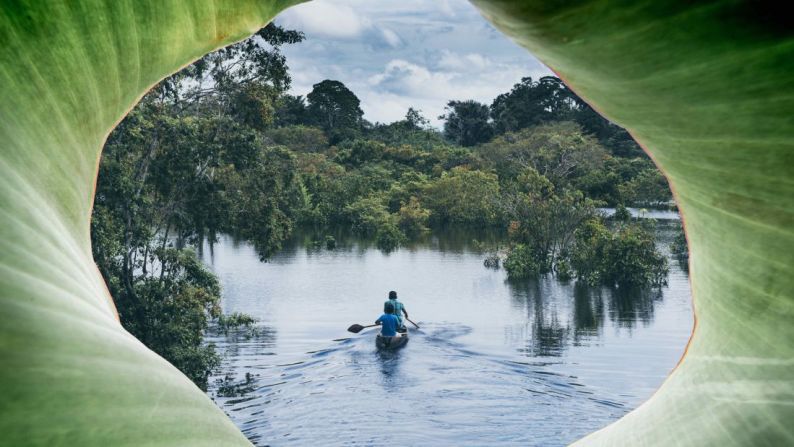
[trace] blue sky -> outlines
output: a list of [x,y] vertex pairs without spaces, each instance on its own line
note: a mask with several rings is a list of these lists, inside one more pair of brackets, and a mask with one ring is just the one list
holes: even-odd
[[553,74],[531,55],[497,31],[483,19],[477,10],[465,0],[315,0],[289,9],[277,17],[276,22],[283,26],[305,31],[307,39],[299,44],[284,48],[293,79],[292,93],[304,95],[311,91],[312,85],[325,79],[339,80],[348,86],[361,100],[366,119],[375,122],[391,122],[403,118],[409,106],[417,108],[436,125],[446,102],[451,99],[473,99],[490,104],[494,97],[508,90],[524,76],[538,77]]

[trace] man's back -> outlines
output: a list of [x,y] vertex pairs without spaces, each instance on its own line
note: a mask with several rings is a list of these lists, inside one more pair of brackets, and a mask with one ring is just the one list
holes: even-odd
[[395,315],[391,314],[384,314],[376,320],[376,323],[380,322],[381,326],[381,334],[384,336],[396,336],[399,325],[399,321]]

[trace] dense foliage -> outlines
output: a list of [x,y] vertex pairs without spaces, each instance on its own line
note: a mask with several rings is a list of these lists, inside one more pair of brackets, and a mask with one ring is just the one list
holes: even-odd
[[653,233],[631,222],[606,224],[597,211],[598,205],[661,205],[671,200],[666,182],[625,131],[603,119],[556,78],[522,79],[511,91],[498,96],[490,105],[468,100],[448,101],[442,132],[434,129],[418,110],[408,109],[405,119],[387,124],[366,122],[357,95],[337,80],[319,81],[305,98],[287,94],[291,80],[280,46],[301,41],[304,35],[271,24],[249,39],[209,55],[164,81],[149,93],[109,137],[102,157],[92,230],[95,259],[116,300],[124,327],[203,386],[217,359],[214,348],[202,345],[202,335],[213,318],[224,328],[231,321],[247,321],[243,316],[221,317],[218,309],[219,289],[217,281],[183,246],[200,247],[219,233],[231,233],[252,242],[265,261],[300,224],[318,227],[343,226],[372,239],[386,252],[442,226],[504,229],[510,237],[504,265],[511,278],[547,273],[612,285],[659,285],[667,267],[654,247]]

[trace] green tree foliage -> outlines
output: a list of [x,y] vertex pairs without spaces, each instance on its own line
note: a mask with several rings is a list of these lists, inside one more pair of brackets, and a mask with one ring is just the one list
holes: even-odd
[[[177,249],[215,241],[217,233],[230,233],[252,242],[263,260],[275,253],[298,225],[321,227],[342,226],[371,239],[387,252],[444,225],[508,230],[510,245],[504,265],[512,278],[552,272],[562,279],[579,274],[577,269],[587,265],[574,236],[584,222],[594,218],[596,199],[609,203],[665,203],[670,193],[648,158],[626,157],[613,143],[615,127],[592,112],[556,78],[526,79],[495,100],[492,107],[472,101],[449,101],[442,133],[432,127],[420,111],[410,107],[404,119],[386,124],[365,122],[358,97],[339,81],[327,80],[318,83],[306,98],[286,94],[291,79],[280,46],[303,40],[303,34],[269,25],[254,37],[207,56],[156,86],[110,135],[101,162],[93,226],[95,259],[118,302],[123,324],[202,385],[216,358],[212,347],[198,345],[209,320],[215,317],[218,293]],[[610,235],[603,245],[631,257],[643,251],[630,245],[651,237],[628,230]],[[598,267],[598,276],[617,283],[628,281]],[[154,311],[172,312],[172,319],[150,318]],[[625,261],[633,276],[644,265]],[[168,346],[158,330],[175,341]],[[190,309],[177,318],[180,305]]]
[[281,45],[298,43],[304,39],[303,33],[284,29],[272,23],[260,30],[253,36],[240,42],[206,55],[183,70],[167,79],[163,83],[165,93],[173,97],[176,102],[184,107],[202,109],[208,112],[229,114],[238,120],[258,130],[262,130],[273,121],[278,98],[289,88],[291,82],[285,57],[280,51]]
[[348,140],[341,143],[337,148],[335,159],[338,163],[348,166],[356,167],[364,165],[366,163],[376,162],[382,159],[386,151],[386,145],[380,142],[373,140],[355,139],[357,140]]
[[290,81],[285,60],[278,46],[302,40],[303,34],[268,25],[253,37],[206,56],[155,87],[109,136],[102,156],[92,220],[92,245],[96,262],[116,302],[121,322],[130,332],[185,373],[200,387],[205,387],[208,374],[220,361],[213,347],[201,344],[210,320],[219,316],[220,289],[216,278],[204,269],[191,250],[177,249],[187,244],[201,245],[206,238],[212,241],[217,232],[237,233],[253,241],[264,258],[288,236],[305,200],[294,155],[287,150],[266,146],[260,132],[272,125],[277,98],[288,88]]
[[305,124],[309,122],[307,115],[306,104],[305,98],[299,95],[295,96],[287,94],[283,94],[277,101],[275,105],[276,115],[275,124],[279,126],[287,126]]
[[274,144],[282,146],[296,152],[310,152],[314,153],[323,151],[329,146],[329,142],[323,131],[319,128],[302,125],[290,125],[269,129],[265,134]]
[[610,231],[599,219],[591,219],[576,232],[576,244],[572,253],[571,264],[578,277],[592,284],[605,284],[610,286],[631,287],[656,287],[666,284],[668,269],[667,259],[657,250],[652,233],[638,224],[620,224],[616,231]]
[[409,237],[416,237],[429,232],[428,224],[431,213],[430,210],[424,208],[419,200],[416,196],[411,196],[408,202],[401,205],[398,213],[399,217],[399,228]]
[[626,131],[603,118],[556,77],[546,76],[534,82],[531,77],[522,78],[521,82],[514,85],[511,91],[498,96],[491,105],[491,116],[493,120],[494,129],[497,134],[517,131],[546,123],[561,121],[573,121],[580,125],[586,133],[595,137],[616,156],[633,157],[644,156],[643,152]]
[[440,116],[439,119],[445,120],[444,125],[444,135],[447,139],[455,144],[466,147],[473,146],[488,141],[493,135],[493,128],[490,122],[490,111],[488,106],[472,100],[460,101],[453,100],[447,103],[445,115]]
[[314,85],[312,91],[307,95],[308,105],[306,110],[308,122],[318,126],[325,131],[332,143],[338,142],[345,139],[354,137],[361,129],[363,117],[363,112],[360,107],[360,101],[357,96],[342,83],[334,80],[325,80]]
[[[596,214],[593,202],[578,192],[566,191],[560,195],[554,194],[546,196],[535,193],[521,194],[510,199],[509,210],[511,221],[509,228],[509,235],[514,246],[507,258],[512,262],[505,262],[505,266],[510,276],[554,272],[560,260],[566,260],[570,254],[576,230],[586,221],[593,218]],[[518,270],[511,272],[510,264],[520,266]]]
[[471,170],[461,167],[457,167],[443,173],[441,177],[430,183],[425,189],[423,199],[426,206],[431,212],[431,219],[437,224],[459,224],[477,227],[486,227],[497,223],[500,219],[498,206],[500,195],[500,190],[498,178],[495,174],[477,170]]
[[498,136],[480,148],[480,155],[492,164],[500,175],[509,178],[515,178],[519,172],[531,167],[549,180],[558,187],[567,186],[575,179],[602,169],[604,162],[608,155],[604,148],[593,138],[583,133],[578,125],[572,122],[557,122]]
[[391,224],[391,216],[384,202],[384,198],[379,195],[371,195],[359,199],[344,208],[354,231],[366,235],[374,235],[380,228]]
[[649,167],[639,172],[629,180],[621,184],[618,189],[621,199],[627,202],[643,206],[663,206],[672,200],[672,199],[667,181],[661,173],[654,167]]
[[515,84],[510,92],[499,95],[493,102],[490,109],[495,131],[499,133],[512,132],[550,122],[570,120],[578,106],[575,96],[557,77],[545,76],[534,82],[531,77],[522,78],[521,82]]

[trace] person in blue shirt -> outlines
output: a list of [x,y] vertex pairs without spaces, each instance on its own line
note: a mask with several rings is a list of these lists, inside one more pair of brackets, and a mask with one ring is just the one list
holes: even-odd
[[378,318],[374,323],[381,326],[381,335],[388,337],[393,337],[397,335],[397,331],[399,324],[397,317],[393,314],[394,312],[394,306],[389,303],[388,302],[384,309],[385,313]]
[[391,304],[394,310],[393,314],[397,317],[399,324],[398,329],[401,333],[406,331],[405,325],[403,319],[403,313],[406,319],[410,318],[409,317],[406,309],[403,303],[397,300],[397,291],[389,291],[389,298],[384,304],[384,309]]

